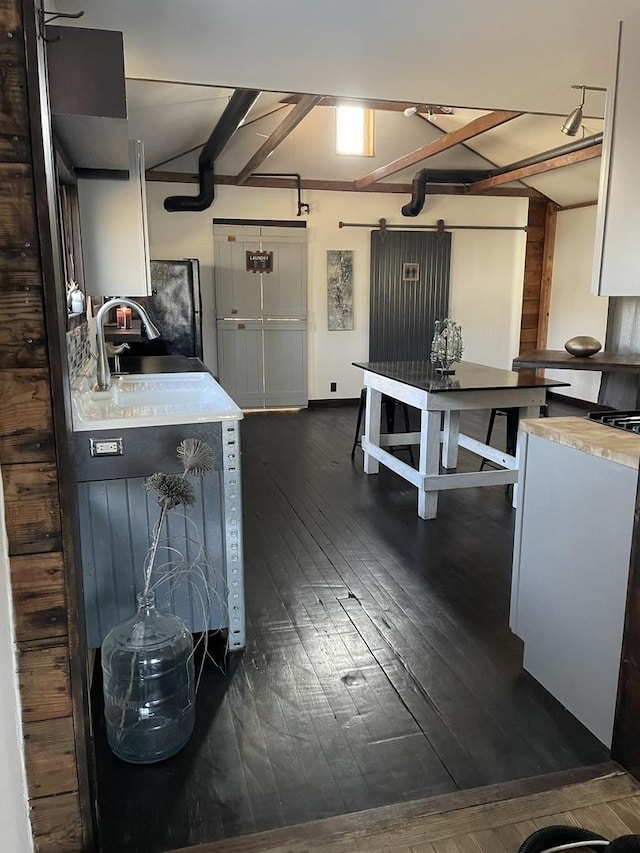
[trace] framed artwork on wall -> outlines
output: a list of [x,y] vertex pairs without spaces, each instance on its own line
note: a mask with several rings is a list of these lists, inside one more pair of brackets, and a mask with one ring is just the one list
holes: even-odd
[[420,271],[420,266],[418,263],[408,262],[404,262],[402,268],[402,281],[419,281]]
[[328,310],[328,331],[354,330],[353,306],[353,250],[327,250],[327,288]]

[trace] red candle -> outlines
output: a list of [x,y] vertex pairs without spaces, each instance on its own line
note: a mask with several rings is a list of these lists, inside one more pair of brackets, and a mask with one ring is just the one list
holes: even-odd
[[122,306],[124,307],[116,307],[116,324],[118,329],[128,329],[132,328],[132,313],[130,308]]

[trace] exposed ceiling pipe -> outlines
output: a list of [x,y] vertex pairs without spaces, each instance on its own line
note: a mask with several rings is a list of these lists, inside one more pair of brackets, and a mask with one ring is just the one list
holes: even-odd
[[253,90],[241,91],[236,90],[230,99],[221,117],[203,148],[198,160],[199,181],[200,187],[198,196],[172,196],[165,198],[164,207],[168,212],[191,211],[204,211],[213,203],[215,192],[214,167],[215,158],[219,155],[242,122],[255,102],[261,92]]
[[489,170],[488,177],[495,177],[522,168],[540,163],[554,158],[560,156],[589,148],[602,143],[603,139],[603,133],[601,132],[594,135],[580,139],[554,149],[548,150],[524,159],[493,170]]
[[412,183],[412,197],[409,203],[405,204],[401,209],[402,216],[415,217],[420,213],[424,205],[426,195],[427,169],[422,169],[415,174]]
[[269,173],[253,172],[250,176],[261,177],[290,177],[295,179],[297,191],[297,217],[301,216],[303,212],[310,213],[310,205],[301,201],[301,193],[302,181],[300,173]]

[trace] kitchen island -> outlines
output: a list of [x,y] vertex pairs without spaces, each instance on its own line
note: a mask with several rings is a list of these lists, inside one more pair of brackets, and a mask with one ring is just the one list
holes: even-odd
[[[460,411],[479,409],[517,408],[521,417],[537,415],[545,403],[547,388],[563,386],[567,383],[539,378],[530,372],[522,373],[466,362],[456,363],[454,371],[449,375],[439,373],[432,363],[425,361],[353,363],[364,371],[364,381],[367,391],[364,436],[362,440],[365,474],[377,474],[381,463],[415,486],[418,491],[418,515],[424,519],[434,519],[437,515],[438,491],[448,489],[516,483],[518,478],[516,458],[459,432]],[[421,410],[420,432],[399,434],[381,434],[380,427],[382,394]],[[482,471],[467,473],[440,473],[440,446],[442,442],[442,468],[453,469],[457,466],[458,447],[462,447],[500,466],[501,470]],[[384,448],[415,443],[420,445],[418,470],[398,459]]]
[[510,629],[524,641],[524,668],[608,747],[612,741],[634,528],[640,450],[640,436],[575,416],[522,421],[519,442],[521,465],[520,493],[516,516],[510,618]]
[[[169,513],[161,562],[186,560],[201,565],[201,577],[192,576],[180,583],[163,582],[156,591],[159,609],[178,614],[192,631],[226,630],[229,649],[243,649],[245,642],[239,423],[244,415],[198,359],[172,356],[123,359],[123,366],[137,372],[115,377],[107,392],[92,392],[85,376],[72,392],[75,466],[77,484],[87,640],[89,647],[97,647],[112,627],[135,612],[135,595],[140,589],[143,562],[149,546],[150,530],[159,515],[156,497],[145,490],[145,481],[153,472],[180,473],[183,469],[175,451],[182,439],[193,438],[207,442],[215,453],[214,471],[192,481],[196,491],[196,504],[187,513]],[[207,558],[199,552],[202,543]]]

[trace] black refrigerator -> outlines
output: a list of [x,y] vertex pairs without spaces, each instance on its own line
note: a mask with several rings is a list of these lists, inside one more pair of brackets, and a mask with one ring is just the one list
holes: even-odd
[[179,260],[150,260],[152,296],[136,298],[137,302],[144,306],[152,320],[161,333],[161,337],[151,341],[144,339],[138,342],[130,342],[128,355],[177,355],[202,358],[201,300],[200,293],[199,263],[197,259],[183,259]]

